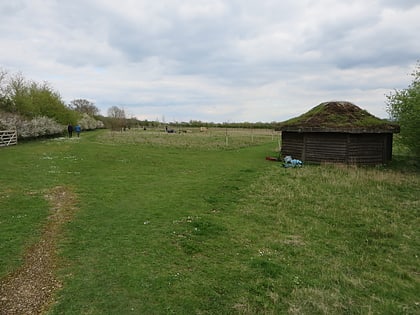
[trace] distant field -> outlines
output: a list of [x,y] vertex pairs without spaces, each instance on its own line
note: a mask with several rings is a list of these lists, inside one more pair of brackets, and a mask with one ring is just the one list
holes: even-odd
[[266,161],[264,156],[275,155],[279,144],[278,134],[268,130],[226,130],[221,128],[202,132],[195,128],[178,134],[168,134],[158,130],[102,131],[83,133],[80,139],[54,139],[27,143],[0,149],[0,275],[3,279],[22,263],[24,249],[37,242],[51,210],[51,203],[45,196],[56,186],[72,192],[77,198],[77,210],[59,235],[57,275],[62,285],[48,314],[420,314],[419,256],[420,252],[420,178],[418,170],[404,163],[404,156],[398,156],[391,167],[362,168],[328,165],[307,165],[299,169],[284,169],[280,163]]
[[203,150],[226,149],[230,150],[232,149],[258,145],[269,142],[278,143],[280,134],[272,130],[264,129],[245,129],[207,128],[200,130],[200,128],[173,128],[174,133],[166,133],[163,128],[145,129],[133,129],[122,132],[105,132],[97,139],[103,143],[110,143],[145,144],[153,146],[179,148],[190,148]]

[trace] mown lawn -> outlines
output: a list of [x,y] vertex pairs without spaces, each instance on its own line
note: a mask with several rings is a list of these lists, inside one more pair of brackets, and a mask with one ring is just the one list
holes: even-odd
[[58,273],[64,284],[49,314],[418,314],[420,310],[419,253],[420,178],[418,171],[402,167],[361,168],[326,165],[319,166],[307,165],[300,169],[283,169],[280,163],[264,161],[265,155],[272,155],[278,144],[276,136],[248,132],[229,133],[228,142],[223,130],[205,133],[167,134],[151,131],[133,130],[125,133],[95,132],[82,134],[80,139],[61,139],[32,142],[0,150],[0,275],[4,276],[20,264],[23,249],[36,240],[40,230],[48,215],[49,206],[43,195],[54,186],[64,185],[76,193],[79,207],[74,219],[66,227],[59,249],[61,261]]

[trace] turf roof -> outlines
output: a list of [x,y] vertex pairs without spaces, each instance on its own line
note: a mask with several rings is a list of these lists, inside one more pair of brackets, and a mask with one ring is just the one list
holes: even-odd
[[388,133],[399,132],[399,126],[386,120],[378,118],[357,106],[347,101],[332,101],[322,103],[303,114],[299,116],[280,123],[278,130],[286,131],[331,132],[384,132]]

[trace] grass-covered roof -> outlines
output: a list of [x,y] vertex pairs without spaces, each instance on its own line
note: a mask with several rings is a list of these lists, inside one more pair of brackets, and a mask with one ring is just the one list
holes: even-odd
[[332,101],[322,103],[303,114],[299,116],[280,123],[277,130],[288,131],[315,132],[355,132],[359,133],[366,132],[386,132],[388,133],[399,132],[399,126],[386,120],[378,118],[357,106],[349,102],[343,101]]

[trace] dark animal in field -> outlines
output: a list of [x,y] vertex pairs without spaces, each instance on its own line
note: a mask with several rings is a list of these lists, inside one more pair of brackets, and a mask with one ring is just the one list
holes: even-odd
[[171,129],[168,129],[167,125],[166,127],[165,125],[165,129],[167,133],[175,133],[175,130]]

